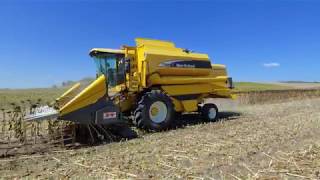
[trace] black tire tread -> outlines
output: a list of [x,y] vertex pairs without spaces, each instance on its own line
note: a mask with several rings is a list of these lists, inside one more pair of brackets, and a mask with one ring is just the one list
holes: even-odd
[[[214,122],[218,120],[219,116],[219,112],[218,108],[215,104],[211,104],[211,103],[209,104],[205,104],[201,109],[201,115],[203,119],[204,117],[204,120],[210,122]],[[208,111],[211,107],[212,109],[212,107],[216,109],[217,114],[215,119],[211,120],[212,119],[209,119],[208,115]]]
[[[138,128],[143,129],[148,131],[151,130],[158,131],[165,130],[169,128],[169,126],[160,127],[158,128],[150,127],[146,121],[143,117],[143,110],[145,107],[146,100],[147,101],[154,99],[152,98],[157,98],[162,99],[166,101],[171,108],[172,106],[172,111],[174,111],[174,105],[169,97],[164,93],[159,90],[152,90],[150,91],[145,93],[141,98],[135,111],[134,112],[134,119]],[[172,118],[173,120],[175,116],[173,116]],[[170,123],[173,124],[173,122]],[[174,113],[175,115],[175,112]]]

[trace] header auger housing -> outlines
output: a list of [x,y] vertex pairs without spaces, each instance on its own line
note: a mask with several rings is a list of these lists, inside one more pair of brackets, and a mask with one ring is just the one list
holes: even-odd
[[149,130],[158,131],[166,129],[172,125],[176,119],[176,115],[185,112],[199,112],[207,120],[215,120],[218,114],[218,107],[213,104],[204,104],[206,98],[233,98],[232,91],[232,79],[228,77],[225,65],[212,64],[207,54],[197,53],[177,47],[172,42],[138,38],[136,40],[136,47],[124,46],[120,49],[116,49],[95,48],[90,51],[90,55],[95,61],[97,68],[97,79],[81,91],[79,83],[75,85],[57,100],[57,119],[71,121],[80,124],[112,125],[125,122],[123,116],[132,114],[131,118],[137,127]]

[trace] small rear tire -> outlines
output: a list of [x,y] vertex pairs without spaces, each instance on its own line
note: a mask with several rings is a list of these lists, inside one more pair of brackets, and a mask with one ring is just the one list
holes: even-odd
[[217,121],[219,112],[217,106],[214,104],[205,104],[201,109],[201,113],[200,111],[202,118],[206,121],[212,122]]

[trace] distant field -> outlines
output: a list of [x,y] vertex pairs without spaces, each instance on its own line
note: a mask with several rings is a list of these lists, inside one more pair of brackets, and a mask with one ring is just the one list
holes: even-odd
[[316,89],[314,88],[320,89],[320,83],[273,83],[276,85],[286,86],[291,87],[297,89]]
[[320,83],[280,83],[276,82],[272,83],[265,83],[247,82],[235,82],[235,90],[238,91],[242,92],[245,91],[257,91],[276,90],[282,90],[301,89],[315,89],[315,88],[319,89],[320,87]]
[[35,102],[39,99],[41,99],[41,102],[45,103],[54,101],[56,97],[57,98],[67,89],[63,88],[39,88],[37,89],[0,89],[0,108],[7,108],[9,107],[11,103],[20,104],[22,100],[23,101],[32,100],[30,101]]
[[235,90],[238,91],[257,91],[274,90],[282,90],[293,89],[293,87],[291,86],[280,84],[264,83],[246,82],[235,82]]

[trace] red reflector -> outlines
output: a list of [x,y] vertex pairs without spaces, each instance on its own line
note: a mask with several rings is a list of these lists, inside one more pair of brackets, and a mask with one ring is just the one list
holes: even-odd
[[117,113],[115,112],[104,112],[103,115],[103,119],[109,119],[116,118],[117,117]]

